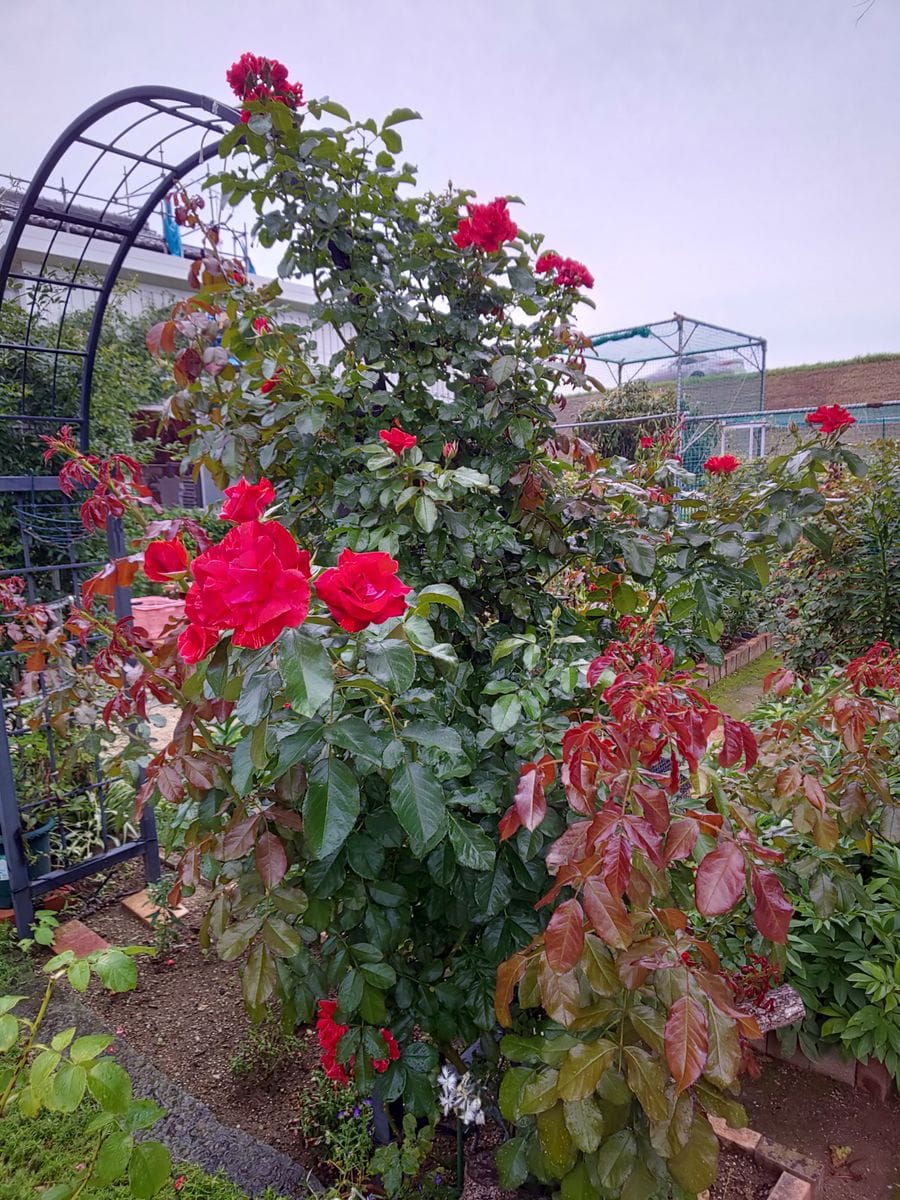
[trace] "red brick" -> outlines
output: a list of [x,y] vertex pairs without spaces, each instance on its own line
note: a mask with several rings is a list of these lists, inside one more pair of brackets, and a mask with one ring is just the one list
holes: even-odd
[[[145,924],[152,927],[155,918],[158,913],[162,921],[166,922],[170,919],[167,911],[154,904],[145,888],[141,891],[125,897],[121,901],[121,906]],[[179,906],[172,910],[175,918],[182,918],[187,915],[187,909],[183,906]]]
[[78,958],[84,958],[96,951],[108,948],[109,944],[106,940],[78,920],[70,920],[59,926],[55,933],[53,948],[56,953],[61,953],[66,950],[72,950]]
[[880,1101],[885,1101],[889,1096],[893,1086],[893,1079],[885,1066],[876,1059],[870,1058],[868,1063],[856,1063],[856,1086],[867,1091]]
[[14,922],[15,918],[14,909],[0,909],[0,924]]
[[783,1171],[770,1194],[768,1200],[814,1200],[815,1192],[813,1185],[809,1182]]

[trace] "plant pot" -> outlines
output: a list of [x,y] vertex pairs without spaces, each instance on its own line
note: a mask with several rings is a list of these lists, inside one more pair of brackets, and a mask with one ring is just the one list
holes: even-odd
[[[42,825],[22,835],[28,851],[28,875],[30,879],[35,879],[49,872],[51,867],[50,856],[50,837],[58,822],[54,816]],[[0,838],[0,908],[11,908],[12,899],[9,881],[9,870],[2,838]]]
[[184,600],[167,597],[149,596],[132,599],[132,611],[135,627],[143,628],[151,640],[158,640],[170,620],[180,619],[184,612]]

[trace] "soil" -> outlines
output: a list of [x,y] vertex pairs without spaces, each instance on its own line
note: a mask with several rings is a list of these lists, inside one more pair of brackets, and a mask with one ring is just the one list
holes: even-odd
[[777,1178],[776,1174],[760,1166],[749,1154],[723,1147],[720,1151],[718,1173],[716,1181],[709,1192],[710,1200],[767,1200]]
[[[880,1103],[864,1091],[854,1089],[813,1073],[776,1061],[764,1060],[761,1078],[745,1082],[741,1099],[747,1109],[749,1126],[782,1144],[826,1163],[826,1180],[818,1200],[896,1200],[900,1195],[900,1099],[895,1095]],[[849,1148],[849,1154],[843,1158],[841,1148]]]
[[[93,984],[85,999],[125,1041],[196,1098],[204,1102],[223,1123],[240,1128],[315,1171],[316,1163],[307,1155],[294,1130],[294,1098],[318,1060],[318,1049],[311,1030],[300,1040],[297,1052],[281,1060],[276,1069],[260,1078],[257,1073],[236,1073],[229,1064],[245,1047],[250,1024],[244,1008],[239,973],[234,963],[224,963],[200,949],[196,933],[202,914],[203,898],[199,895],[186,903],[189,910],[173,944],[156,958],[137,958],[139,981],[135,991],[111,995]],[[115,903],[88,916],[89,926],[113,945],[153,944],[153,932]]]

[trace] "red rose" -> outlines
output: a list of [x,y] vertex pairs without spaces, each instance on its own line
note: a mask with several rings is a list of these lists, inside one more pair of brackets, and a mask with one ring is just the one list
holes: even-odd
[[218,641],[219,635],[218,631],[196,624],[190,624],[180,635],[178,639],[178,647],[180,655],[185,662],[192,664],[201,661],[214,648]]
[[309,584],[310,564],[308,551],[301,551],[286,529],[277,522],[244,521],[231,529],[222,541],[196,558],[190,566],[194,579],[186,597],[185,610],[190,621],[209,630],[234,630],[234,645],[256,649],[272,643],[284,629],[300,625],[308,613],[310,594]]
[[452,440],[443,444],[443,457],[449,462],[458,454],[459,444],[458,440]]
[[226,80],[238,98],[245,101],[273,99],[293,108],[303,103],[303,90],[301,84],[288,82],[288,69],[277,60],[246,52],[226,71]]
[[545,274],[555,270],[555,278],[553,282],[555,286],[573,288],[584,286],[589,288],[593,287],[594,279],[592,275],[584,265],[576,260],[569,258],[564,258],[554,252],[546,252],[539,257],[535,264],[535,272],[539,274]]
[[417,444],[417,437],[398,428],[392,428],[388,430],[381,430],[378,435],[380,439],[395,455],[400,456],[406,450],[411,448]]
[[518,228],[509,215],[507,201],[498,197],[488,204],[467,204],[468,217],[459,219],[457,232],[451,236],[458,249],[464,249],[474,245],[488,253],[494,253],[498,251],[503,242],[514,239],[518,233]]
[[734,472],[740,465],[739,460],[731,455],[723,455],[721,456],[712,456],[705,461],[703,468],[707,473],[714,474],[728,474]]
[[325,603],[336,622],[348,632],[359,632],[371,624],[380,624],[393,617],[402,615],[405,609],[405,596],[411,589],[397,578],[398,563],[384,552],[369,552],[359,553],[347,548],[342,551],[337,566],[324,571],[314,583],[317,595]]
[[653,447],[654,443],[654,438],[647,436],[642,436],[639,441],[640,448],[644,449],[648,449]]
[[266,317],[261,316],[253,320],[253,330],[259,335],[267,334],[272,330]]
[[822,434],[827,435],[838,431],[855,423],[855,417],[845,408],[840,405],[826,406],[822,405],[806,416],[806,422],[812,425],[817,426]]
[[237,484],[225,489],[226,500],[219,514],[220,519],[237,523],[257,520],[265,510],[275,499],[275,491],[270,482],[264,478],[255,484],[250,484],[243,476]]
[[270,378],[263,381],[260,390],[262,394],[269,394],[278,386],[282,372],[282,368],[278,368]]
[[188,551],[178,537],[167,541],[156,541],[148,544],[144,553],[144,571],[148,579],[157,582],[166,582],[173,576],[180,575],[187,570],[189,563]]

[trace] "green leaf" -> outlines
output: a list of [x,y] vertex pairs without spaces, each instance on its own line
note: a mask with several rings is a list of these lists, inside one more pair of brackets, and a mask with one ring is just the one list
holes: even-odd
[[382,129],[401,123],[413,120],[421,120],[421,114],[411,108],[405,107],[398,107],[393,110],[385,119],[382,125]]
[[413,611],[424,617],[428,617],[431,605],[435,604],[448,607],[461,618],[464,616],[464,608],[462,600],[456,589],[447,584],[430,584],[419,591]]
[[326,858],[338,851],[352,830],[360,811],[359,788],[354,774],[345,762],[331,755],[316,763],[310,773],[307,790],[303,805],[304,835],[310,853],[314,859]]
[[394,130],[387,128],[382,130],[381,134],[381,138],[387,150],[394,154],[401,152],[403,147],[402,139]]
[[591,1153],[597,1149],[601,1142],[604,1129],[603,1114],[592,1097],[581,1100],[565,1102],[563,1107],[567,1127],[574,1143],[584,1153]]
[[582,1159],[575,1166],[562,1180],[560,1186],[560,1194],[561,1200],[595,1200],[596,1190],[591,1181],[587,1163]]
[[337,102],[327,99],[319,101],[319,106],[322,111],[349,122],[351,118],[350,114],[344,106]]
[[357,1010],[363,998],[364,988],[364,980],[361,974],[356,970],[350,969],[344,976],[338,989],[337,998],[342,1013],[349,1016]]
[[71,965],[67,971],[67,979],[69,984],[76,992],[83,993],[88,987],[90,980],[90,965],[88,961],[84,959],[80,959]]
[[386,740],[385,735],[376,733],[361,717],[348,715],[331,725],[325,727],[326,740],[351,752],[354,758],[372,766],[381,766]]
[[451,813],[449,817],[449,839],[457,858],[461,865],[477,871],[486,871],[492,869],[496,855],[496,849],[493,841],[479,826],[457,817]]
[[390,790],[390,804],[400,823],[409,837],[412,854],[421,859],[440,842],[447,832],[448,820],[443,790],[430,771],[420,763],[402,763],[394,773]]
[[629,1175],[637,1159],[637,1150],[634,1136],[629,1130],[620,1130],[603,1143],[595,1158],[595,1168],[601,1185],[614,1194],[618,1194]]
[[8,1013],[0,1016],[0,1053],[4,1053],[10,1050],[17,1042],[19,1030],[19,1025],[16,1017]]
[[630,1088],[637,1098],[648,1117],[654,1121],[665,1121],[668,1115],[668,1104],[665,1092],[668,1076],[660,1061],[642,1048],[637,1046],[627,1046],[625,1050],[627,1082]]
[[0,997],[0,1015],[8,1013],[27,997],[20,995],[7,995]]
[[394,639],[369,644],[366,649],[366,661],[368,670],[374,679],[385,686],[395,695],[399,695],[406,691],[414,682],[416,671],[415,654],[406,642]]
[[284,685],[285,693],[294,710],[307,717],[311,717],[330,700],[334,688],[333,665],[326,649],[322,643],[297,629],[287,629],[281,636],[278,649],[278,664]]
[[241,977],[244,999],[248,1009],[253,1013],[261,1012],[274,991],[276,980],[276,969],[273,957],[267,946],[258,941],[251,950]]
[[498,1102],[501,1113],[509,1122],[516,1123],[522,1115],[521,1106],[522,1096],[525,1085],[534,1077],[534,1072],[526,1067],[514,1067],[505,1071],[500,1084]]
[[526,1158],[526,1139],[521,1136],[512,1138],[501,1145],[496,1151],[496,1160],[499,1179],[501,1187],[505,1190],[515,1190],[525,1183],[529,1173]]
[[531,1072],[529,1080],[524,1084],[519,1105],[520,1115],[532,1115],[545,1111],[553,1106],[559,1098],[558,1087],[559,1072],[551,1067],[542,1070]]
[[108,1112],[124,1115],[127,1111],[132,1097],[132,1085],[130,1077],[124,1069],[109,1058],[104,1058],[95,1063],[88,1072],[87,1081],[88,1088],[102,1109]]
[[521,702],[515,692],[499,696],[495,703],[491,706],[490,717],[491,724],[497,732],[508,732],[518,724],[521,713]]
[[268,918],[262,928],[262,939],[276,957],[290,958],[298,954],[301,948],[301,937],[287,922],[280,918],[272,916]]
[[518,361],[516,355],[503,355],[494,360],[491,367],[491,375],[493,379],[497,384],[501,384],[514,375],[517,368]]
[[91,1181],[100,1185],[111,1183],[125,1174],[131,1157],[134,1142],[130,1134],[117,1130],[111,1132],[102,1140]]
[[636,590],[628,584],[623,582],[618,584],[613,591],[612,598],[613,605],[617,611],[623,614],[633,614],[639,606],[639,596]]
[[85,1092],[87,1081],[87,1073],[83,1066],[70,1062],[63,1062],[55,1074],[45,1103],[50,1110],[66,1113],[73,1113],[80,1104]]
[[594,1042],[578,1044],[571,1049],[560,1067],[558,1088],[559,1096],[564,1100],[581,1100],[593,1094],[600,1079],[616,1054],[616,1046],[608,1040],[601,1038]]
[[112,947],[99,954],[97,958],[92,960],[94,971],[105,988],[117,994],[134,989],[137,983],[137,969],[133,959],[118,948]]
[[625,563],[627,567],[634,575],[645,578],[652,576],[656,563],[656,553],[653,546],[635,539],[630,539],[622,543],[622,550]]
[[668,1159],[670,1173],[677,1183],[692,1194],[698,1193],[711,1186],[716,1179],[718,1159],[718,1140],[704,1114],[697,1112],[692,1122],[690,1136],[682,1149]]
[[128,1174],[131,1191],[136,1200],[150,1200],[171,1177],[172,1164],[168,1149],[159,1142],[147,1141],[135,1146],[129,1163]]
[[438,516],[438,508],[434,501],[423,493],[420,493],[415,502],[414,509],[414,514],[416,522],[425,533],[431,533],[437,524]]
[[63,1051],[70,1044],[75,1033],[75,1027],[73,1026],[58,1032],[51,1040],[51,1048],[56,1051]]

